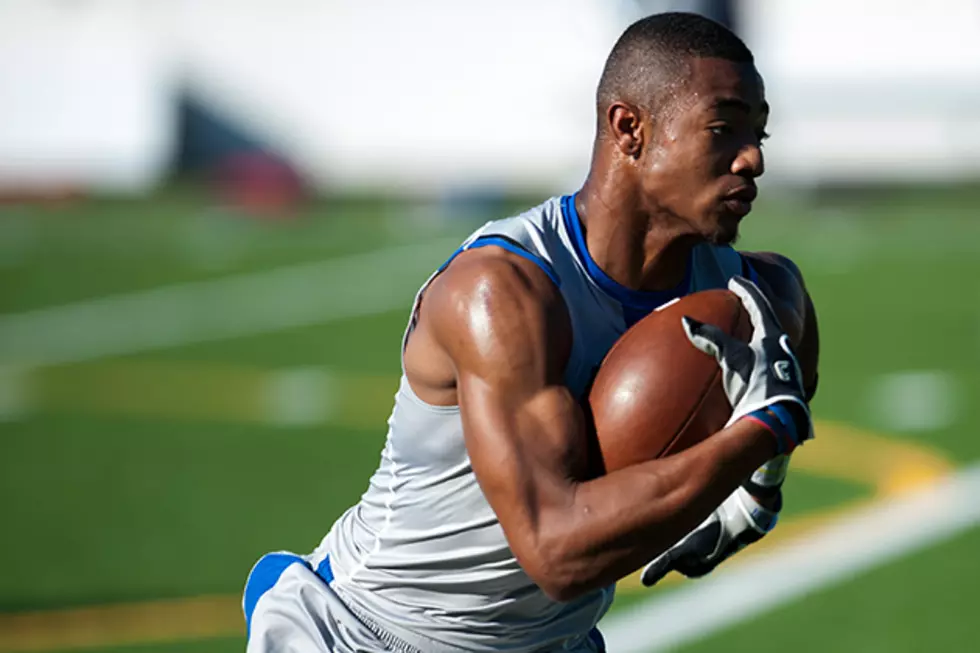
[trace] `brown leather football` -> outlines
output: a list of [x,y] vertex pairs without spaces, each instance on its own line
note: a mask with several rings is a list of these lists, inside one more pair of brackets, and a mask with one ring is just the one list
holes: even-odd
[[589,394],[589,406],[604,470],[608,472],[641,462],[669,455],[695,445],[723,428],[733,412],[722,387],[720,368],[713,358],[695,348],[685,334],[681,320],[684,315],[715,325],[734,337],[748,342],[752,332],[750,320],[739,298],[729,290],[708,290],[686,296],[653,312],[631,327],[610,350],[600,367]]

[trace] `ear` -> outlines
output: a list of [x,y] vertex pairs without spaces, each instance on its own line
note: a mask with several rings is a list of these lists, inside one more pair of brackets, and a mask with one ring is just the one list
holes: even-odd
[[640,114],[637,108],[624,102],[613,102],[607,110],[607,118],[610,137],[622,154],[635,159],[640,157],[643,147],[643,137]]

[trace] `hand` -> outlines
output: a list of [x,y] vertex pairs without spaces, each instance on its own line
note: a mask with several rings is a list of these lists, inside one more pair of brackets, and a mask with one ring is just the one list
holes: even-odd
[[739,296],[751,321],[753,332],[750,342],[745,343],[729,335],[714,325],[703,323],[686,316],[681,318],[686,334],[696,348],[716,358],[722,370],[723,388],[734,410],[729,425],[738,419],[749,418],[766,426],[777,437],[777,453],[786,454],[813,435],[809,409],[805,400],[801,371],[789,338],[783,331],[769,302],[758,287],[744,278],[737,276],[730,280],[729,289]]
[[641,581],[644,586],[652,586],[664,577],[669,571],[676,571],[690,578],[700,577],[712,571],[722,562],[749,544],[759,540],[776,525],[781,499],[777,499],[776,510],[767,510],[753,498],[744,487],[740,487],[696,529],[646,566],[641,573]]

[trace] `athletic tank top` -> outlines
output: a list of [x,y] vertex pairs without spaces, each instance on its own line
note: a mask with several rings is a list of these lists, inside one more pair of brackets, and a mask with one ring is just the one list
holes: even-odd
[[[314,568],[328,555],[333,577],[332,586],[353,611],[385,631],[395,641],[425,653],[472,651],[506,651],[516,653],[600,650],[589,634],[611,604],[615,587],[596,590],[567,603],[550,600],[523,571],[510,550],[501,527],[479,487],[465,447],[459,408],[428,405],[415,395],[403,374],[388,424],[389,428],[380,463],[359,503],[342,515],[310,558]],[[679,296],[704,289],[725,287],[731,275],[749,273],[739,254],[729,247],[702,245],[694,248],[684,281],[675,289],[664,292],[642,292],[625,288],[607,276],[591,259],[572,196],[553,198],[518,216],[488,223],[476,231],[424,285],[416,297],[406,336],[411,332],[423,291],[460,251],[485,246],[503,247],[536,263],[557,284],[571,317],[573,343],[564,383],[580,399],[607,350],[629,326],[659,306]]]

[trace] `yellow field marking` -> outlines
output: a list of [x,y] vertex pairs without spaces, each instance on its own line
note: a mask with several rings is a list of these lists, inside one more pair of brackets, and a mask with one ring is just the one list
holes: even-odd
[[[297,369],[275,370],[223,364],[204,364],[166,361],[136,361],[128,360],[36,369],[25,375],[31,404],[35,409],[84,414],[117,415],[182,420],[275,424],[279,418],[276,400],[283,400],[275,390],[276,382]],[[327,383],[309,388],[315,395],[306,397],[305,401],[320,402],[324,422],[350,428],[383,427],[385,413],[390,407],[398,383],[390,375],[338,374],[317,368],[312,369]]]
[[[273,372],[240,367],[159,362],[123,361],[38,370],[30,380],[36,406],[52,409],[168,418],[268,422],[267,388]],[[134,644],[165,643],[244,635],[239,596],[212,596],[5,615],[0,614],[0,653],[35,652]],[[809,530],[877,497],[914,488],[937,480],[952,469],[951,463],[939,452],[919,443],[905,442],[835,423],[821,422],[816,425],[817,438],[795,453],[791,472],[845,480],[868,486],[872,497],[786,520],[771,534],[739,555],[733,562],[764,553],[769,548],[804,535]],[[338,396],[323,398],[335,408],[329,416],[330,423],[357,428],[383,425],[379,416],[387,413],[396,384],[389,377],[345,376],[329,388]],[[626,593],[642,590],[635,574],[619,583],[619,590]],[[678,582],[675,573],[664,580],[667,585]]]
[[29,653],[140,644],[155,644],[199,640],[218,637],[245,636],[240,597],[226,596],[205,596],[201,597],[14,614],[0,614],[0,650],[4,653]]
[[803,446],[794,456],[792,469],[830,478],[849,480],[873,485],[879,494],[887,494],[914,489],[934,481],[952,471],[954,466],[942,453],[919,442],[912,442],[875,434],[840,423],[824,422],[817,425],[817,439]]
[[110,414],[202,420],[222,420],[249,422],[264,420],[262,393],[269,372],[261,369],[210,364],[206,365],[159,361],[120,361],[38,369],[32,373],[31,384],[32,403],[40,408],[85,413]]

